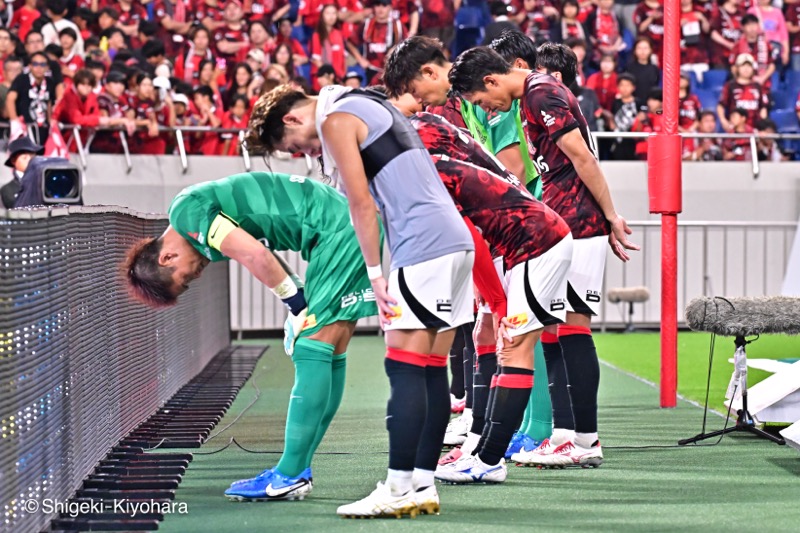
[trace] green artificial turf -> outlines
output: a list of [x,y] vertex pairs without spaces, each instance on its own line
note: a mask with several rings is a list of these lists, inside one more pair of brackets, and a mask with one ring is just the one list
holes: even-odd
[[[596,333],[594,337],[600,359],[628,372],[655,383],[660,383],[660,335],[656,333]],[[710,334],[693,332],[680,332],[678,338],[678,392],[685,397],[700,403],[704,403],[708,375]],[[717,337],[713,361],[709,405],[720,411],[724,410],[724,394],[732,374],[733,365],[727,361],[734,353],[733,338]],[[795,359],[800,357],[800,337],[776,335],[766,335],[746,347],[748,358],[781,359]],[[748,383],[751,387],[771,374],[755,369],[748,369]]]
[[[674,447],[678,439],[694,435],[699,429],[702,410],[681,400],[675,409],[658,409],[658,390],[610,367],[602,368],[599,418],[606,463],[598,469],[540,470],[510,466],[507,483],[495,486],[439,486],[443,514],[413,519],[356,521],[337,518],[336,507],[367,495],[385,475],[388,445],[384,419],[388,385],[383,369],[383,343],[379,337],[354,338],[348,353],[348,378],[344,400],[314,461],[314,490],[304,502],[229,502],[221,495],[232,481],[253,475],[277,463],[292,378],[292,365],[275,341],[215,431],[234,423],[218,437],[193,452],[197,452],[176,494],[176,501],[187,503],[188,514],[167,515],[158,531],[180,533],[271,532],[326,533],[359,531],[504,532],[661,532],[694,531],[727,533],[795,531],[800,523],[797,484],[800,473],[800,457],[795,450],[741,434],[726,437],[716,446]],[[233,437],[248,450],[272,453],[249,453],[234,446],[215,454]],[[724,420],[715,416],[709,420],[709,429],[721,428]],[[633,336],[618,339],[633,352]],[[602,336],[598,339],[608,357],[609,345]]]

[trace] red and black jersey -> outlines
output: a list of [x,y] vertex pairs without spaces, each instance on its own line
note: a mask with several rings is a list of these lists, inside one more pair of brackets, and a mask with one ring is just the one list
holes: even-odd
[[410,116],[409,119],[419,135],[429,153],[433,155],[444,155],[454,160],[465,161],[494,173],[518,188],[523,188],[518,179],[509,171],[482,145],[469,135],[440,116],[425,112]]
[[753,128],[756,122],[760,117],[760,112],[762,108],[767,108],[769,103],[768,96],[762,89],[761,85],[755,82],[744,85],[733,80],[724,84],[721,94],[719,103],[725,108],[727,115],[737,107],[747,111],[747,124]]
[[680,56],[680,60],[681,64],[695,64],[708,63],[708,55],[707,34],[702,31],[701,19],[702,15],[699,11],[694,10],[689,12],[682,12],[680,17],[681,27]]
[[560,215],[570,227],[574,238],[585,238],[609,234],[610,227],[599,205],[579,176],[572,162],[556,144],[561,136],[577,128],[591,151],[595,153],[593,142],[577,99],[566,87],[550,75],[532,72],[526,79],[520,112],[527,140],[530,157],[542,178],[543,190],[543,201]]
[[453,25],[455,18],[455,8],[453,0],[421,0],[422,7],[420,19],[420,27],[425,28],[445,28]]
[[517,187],[498,176],[484,169],[466,162],[453,160],[444,155],[433,155],[433,160],[439,175],[460,213],[468,218],[479,230],[486,241],[503,257],[506,270],[528,260],[542,255],[563,239],[571,231],[563,219],[551,209],[537,200],[527,191]]
[[361,53],[370,64],[378,69],[382,69],[389,50],[404,39],[405,35],[404,27],[398,20],[390,18],[388,22],[384,23],[377,22],[373,17],[368,17],[358,29],[350,35],[350,42],[362,48]]
[[464,131],[468,131],[468,129],[461,113],[461,99],[457,97],[450,97],[444,105],[440,106],[428,106],[425,110],[429,113],[443,117],[449,123]]
[[[739,161],[747,161],[752,160],[752,152],[751,143],[749,138],[739,138],[731,139],[730,138],[722,140],[722,147],[727,152],[733,154],[733,157],[726,160]],[[739,133],[753,133],[754,129],[748,125],[745,128],[743,132],[736,132]]]
[[663,4],[660,4],[654,8],[649,6],[643,1],[636,6],[633,15],[633,21],[637,28],[649,17],[653,18],[650,24],[646,27],[645,31],[639,31],[637,35],[648,37],[651,41],[654,53],[659,57],[659,64],[662,56],[664,32]]
[[[742,35],[741,22],[742,12],[730,13],[721,7],[710,21],[711,31],[716,31],[723,37],[729,41],[735,43],[739,41]],[[723,65],[728,62],[729,50],[712,39],[710,43],[710,57],[712,65]]]
[[250,7],[250,12],[245,15],[251,21],[271,20],[274,13],[287,4],[287,0],[254,0]]
[[221,2],[215,2],[215,5],[209,5],[206,1],[200,0],[194,6],[194,19],[200,22],[207,18],[208,18],[214,21],[220,22],[224,20],[223,16],[224,6]]
[[693,94],[689,94],[684,98],[680,99],[679,108],[679,126],[682,128],[687,129],[694,125],[699,119],[699,115],[702,110],[702,106],[697,96]]
[[[784,2],[785,18],[786,23],[796,24],[794,25],[800,24],[800,2],[788,3]],[[800,32],[796,33],[789,33],[790,45],[792,53],[800,53]]]
[[421,5],[420,0],[392,0],[392,17],[400,21],[408,31],[411,14],[415,12],[418,13],[421,11]]
[[[213,35],[213,41],[215,44],[224,41],[234,43],[249,43],[249,37],[247,31],[247,26],[242,23],[238,29],[233,29],[226,25],[216,30]],[[217,55],[220,57],[225,59],[228,63],[232,63],[236,57],[236,54],[224,54],[217,49]]]
[[764,74],[769,65],[774,62],[772,55],[772,46],[766,40],[761,33],[754,43],[749,43],[743,35],[730,51],[729,60],[731,65],[735,64],[735,60],[739,54],[751,54],[756,61],[756,73],[759,75]]

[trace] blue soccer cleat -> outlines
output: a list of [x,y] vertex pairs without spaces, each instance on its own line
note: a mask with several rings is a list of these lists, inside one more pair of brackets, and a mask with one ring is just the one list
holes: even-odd
[[266,501],[289,500],[301,500],[313,490],[311,469],[307,468],[296,477],[290,478],[280,473],[275,467],[264,471],[255,478],[234,482],[229,489],[225,491],[225,496],[234,501]]
[[526,434],[517,432],[514,435],[504,455],[505,460],[510,460],[511,456],[524,450],[529,451],[538,448],[541,442],[533,439]]

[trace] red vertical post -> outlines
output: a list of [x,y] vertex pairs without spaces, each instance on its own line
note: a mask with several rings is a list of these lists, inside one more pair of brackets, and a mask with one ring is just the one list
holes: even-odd
[[680,0],[664,0],[663,107],[663,131],[656,134],[649,144],[648,159],[648,173],[650,204],[650,213],[662,214],[662,244],[661,315],[661,367],[660,404],[662,408],[675,407],[677,401],[677,215],[682,209],[681,158],[681,139],[678,133],[678,121],[680,65],[679,35]]

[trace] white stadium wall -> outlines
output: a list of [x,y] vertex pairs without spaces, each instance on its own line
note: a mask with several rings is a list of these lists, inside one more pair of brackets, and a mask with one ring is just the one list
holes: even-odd
[[[718,163],[688,163],[683,166],[684,204],[679,235],[679,317],[687,301],[698,295],[753,296],[780,293],[792,249],[800,213],[800,163],[762,163],[760,177],[754,180],[750,163],[722,162]],[[132,167],[129,174],[124,157],[89,155],[85,176],[84,200],[86,204],[120,205],[144,212],[165,212],[173,196],[185,186],[245,171],[244,159],[228,157],[189,157],[185,174],[178,157],[131,156]],[[604,162],[602,166],[609,180],[618,210],[634,224],[634,241],[644,245],[644,250],[625,267],[611,255],[607,262],[606,288],[626,286],[647,285],[651,293],[650,302],[635,307],[635,323],[650,326],[658,325],[660,314],[660,236],[657,217],[648,213],[646,164],[637,162]],[[271,294],[238,267],[230,268],[231,286],[231,324],[234,331],[281,329],[285,317],[284,310]],[[305,159],[270,159],[272,171],[317,176],[316,168],[309,169]],[[622,324],[624,318],[618,306],[605,302],[597,324],[614,327]],[[285,254],[289,264],[304,273],[304,266],[296,254]],[[253,170],[269,170],[262,158],[252,158]],[[376,326],[376,321],[368,321],[364,326]]]

